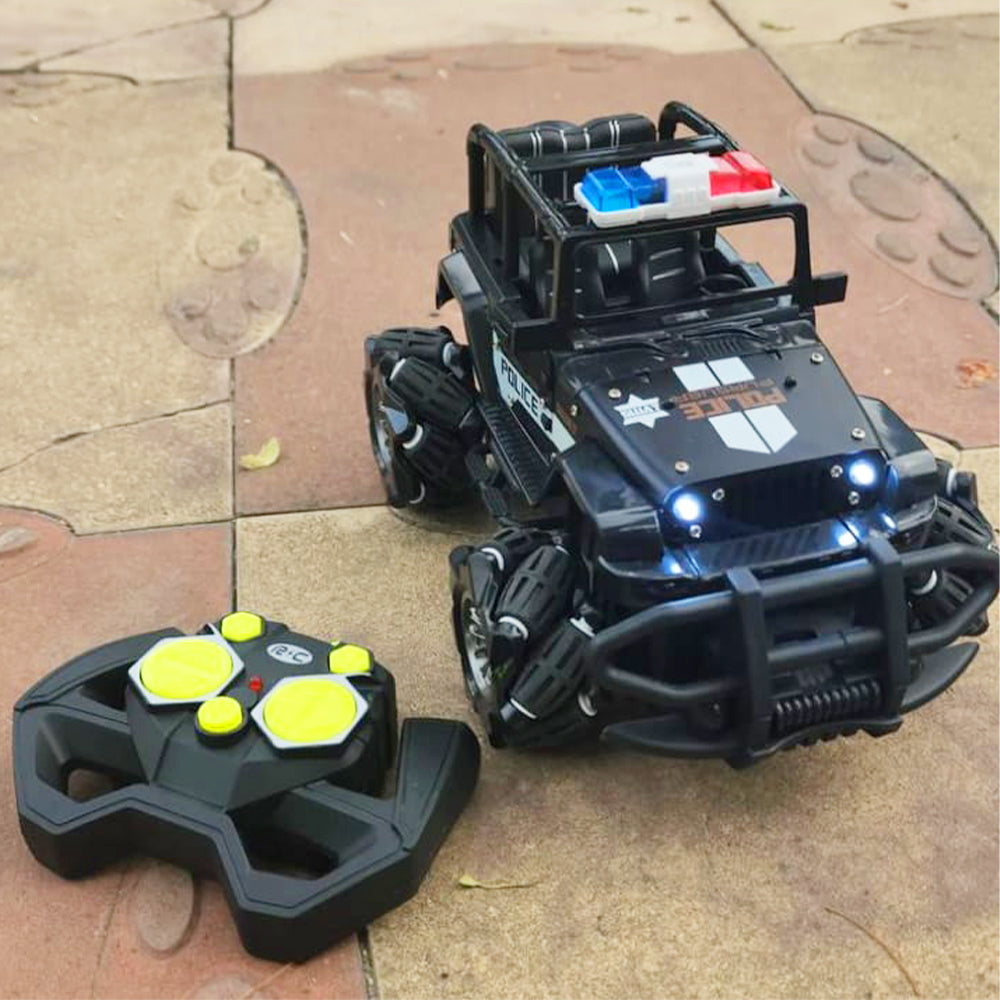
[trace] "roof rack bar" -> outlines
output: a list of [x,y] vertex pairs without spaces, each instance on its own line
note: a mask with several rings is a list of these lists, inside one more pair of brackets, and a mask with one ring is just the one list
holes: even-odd
[[564,219],[553,203],[532,181],[521,159],[514,154],[498,134],[484,125],[476,124],[469,130],[468,143],[470,150],[477,147],[483,151],[488,151],[494,159],[503,169],[510,184],[536,211],[539,221],[554,239],[561,239],[567,227]]
[[722,140],[713,135],[693,138],[629,144],[605,148],[546,154],[538,157],[525,158],[517,157],[519,161],[529,173],[544,173],[572,168],[590,169],[605,165],[615,165],[642,161],[656,156],[680,153],[723,153],[729,148]]
[[716,124],[685,103],[677,101],[671,101],[666,104],[661,111],[658,122],[658,134],[661,141],[673,139],[678,124],[684,125],[700,136],[714,136],[722,141],[727,149],[734,150],[738,148],[734,140]]

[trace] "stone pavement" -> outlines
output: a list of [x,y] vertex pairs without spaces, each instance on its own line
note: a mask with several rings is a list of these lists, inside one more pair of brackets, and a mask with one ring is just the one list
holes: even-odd
[[[983,0],[764,0],[496,3],[311,0],[11,0],[0,7],[0,178],[5,196],[0,255],[0,623],[10,637],[0,728],[0,939],[7,944],[0,996],[908,996],[997,996],[997,647],[994,633],[967,677],[888,740],[834,743],[736,775],[722,764],[667,762],[605,751],[534,755],[486,751],[479,789],[416,899],[304,966],[278,967],[242,953],[217,886],[139,858],[81,883],[63,883],[34,863],[16,831],[8,754],[10,705],[25,686],[74,653],[122,634],[173,623],[188,630],[238,604],[305,630],[371,644],[397,676],[401,711],[469,718],[447,624],[447,550],[488,530],[483,521],[404,521],[383,507],[362,417],[360,340],[385,324],[442,322],[433,307],[434,269],[464,195],[464,132],[474,119],[498,126],[635,109],[653,115],[667,98],[684,98],[718,119],[809,203],[817,268],[849,271],[848,301],[820,312],[821,331],[858,390],[885,398],[953,460],[978,472],[989,515],[997,520],[997,12]],[[247,473],[234,460],[275,435],[283,446],[276,466]],[[533,882],[529,888],[493,892],[455,886],[466,871],[485,881]]]

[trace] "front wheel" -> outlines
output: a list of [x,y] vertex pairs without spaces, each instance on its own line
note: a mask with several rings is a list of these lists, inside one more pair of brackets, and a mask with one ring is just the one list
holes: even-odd
[[454,635],[460,658],[465,689],[494,746],[554,746],[580,741],[596,734],[599,699],[583,675],[583,653],[593,632],[584,608],[575,606],[576,562],[558,538],[547,532],[509,527],[481,546],[456,548],[451,555]]

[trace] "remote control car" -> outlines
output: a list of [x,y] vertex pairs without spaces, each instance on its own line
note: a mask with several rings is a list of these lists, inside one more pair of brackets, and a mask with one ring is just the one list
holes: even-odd
[[[602,118],[580,125],[549,121],[500,132],[476,124],[468,134],[469,208],[451,222],[451,253],[439,264],[438,305],[455,298],[463,313],[469,345],[459,345],[446,329],[391,329],[366,341],[366,391],[373,450],[392,505],[444,506],[477,492],[502,529],[484,545],[456,548],[451,557],[455,633],[469,694],[495,745],[553,745],[600,733],[609,741],[667,755],[723,758],[740,767],[782,748],[858,732],[879,736],[899,728],[902,716],[946,690],[975,656],[975,643],[950,644],[960,636],[981,634],[999,584],[993,531],[977,507],[975,478],[940,461],[884,402],[855,395],[815,330],[815,307],[844,299],[846,275],[811,273],[806,207],[721,129],[687,106],[673,102],[654,124],[641,114]],[[775,219],[789,231],[790,277],[774,278],[734,248]]]

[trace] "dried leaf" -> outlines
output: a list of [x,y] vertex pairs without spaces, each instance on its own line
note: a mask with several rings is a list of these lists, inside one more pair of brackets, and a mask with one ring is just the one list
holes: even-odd
[[247,470],[253,470],[266,468],[275,464],[281,454],[280,443],[276,437],[270,437],[263,445],[257,453],[240,456],[239,463],[240,467]]
[[794,30],[794,25],[782,25],[766,20],[761,20],[759,23],[761,28],[772,31],[779,32],[785,32]]
[[540,880],[536,880],[521,882],[507,882],[485,883],[468,874],[464,874],[457,880],[457,884],[462,888],[473,889],[496,890],[529,888],[539,884]]

